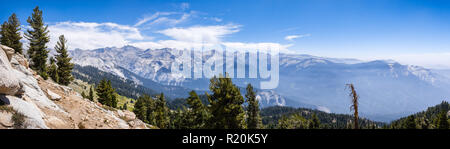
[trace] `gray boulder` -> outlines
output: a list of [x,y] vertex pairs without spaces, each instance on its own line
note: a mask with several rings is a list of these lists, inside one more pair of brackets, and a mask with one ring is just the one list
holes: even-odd
[[11,66],[10,61],[13,53],[14,55],[14,51],[13,49],[11,54],[11,48],[5,47],[7,46],[0,45],[0,94],[12,95],[16,95],[21,89],[21,86],[18,79],[17,78],[14,74],[13,70]]
[[25,117],[24,121],[21,125],[25,128],[32,129],[48,129],[47,125],[46,124],[43,119],[43,115],[40,109],[34,104],[30,102],[28,102],[20,98],[18,98],[14,96],[10,96],[0,95],[0,100],[6,104],[10,106],[16,111],[24,115]]

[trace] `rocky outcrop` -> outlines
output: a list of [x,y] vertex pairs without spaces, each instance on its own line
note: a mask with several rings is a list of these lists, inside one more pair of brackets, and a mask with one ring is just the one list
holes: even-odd
[[2,45],[0,45],[0,48],[3,49],[3,50],[6,54],[9,61],[10,61],[12,57],[15,52],[15,50],[9,47]]
[[[153,126],[148,125],[137,119],[133,112],[128,111],[114,110],[110,108],[105,109],[100,105],[87,99],[82,98],[81,95],[69,87],[60,85],[50,80],[45,80],[28,67],[28,63],[24,56],[19,54],[15,54],[13,49],[0,45],[0,128],[14,128],[45,129],[95,129],[99,128],[106,129],[125,129],[140,128],[145,129]],[[13,120],[13,115],[24,119],[17,122],[17,119]]]
[[[15,51],[10,48],[0,45],[0,79],[1,77],[0,81],[0,94],[11,95],[15,95],[19,93],[20,93],[22,87],[19,81],[15,75],[13,68],[11,66],[10,61],[14,52]],[[11,49],[12,50],[12,54],[11,51]]]
[[60,96],[57,94],[48,89],[47,88],[47,93],[48,97],[52,100],[56,100],[57,101],[61,100],[61,96]]
[[11,106],[17,112],[23,114],[26,118],[22,125],[32,129],[39,128],[48,128],[45,123],[43,119],[43,115],[39,108],[34,104],[31,102],[27,102],[27,101],[17,97],[13,96],[0,96],[0,100],[4,102],[6,104]]

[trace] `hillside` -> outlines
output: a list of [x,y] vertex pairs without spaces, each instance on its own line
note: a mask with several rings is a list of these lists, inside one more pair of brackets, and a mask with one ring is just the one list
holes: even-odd
[[123,73],[127,74],[127,76],[131,78],[124,78],[117,75],[108,71],[104,71],[92,66],[85,66],[75,65],[74,69],[72,73],[75,78],[91,84],[98,84],[103,78],[110,80],[112,84],[116,89],[119,94],[127,97],[135,99],[144,94],[151,95],[160,94],[158,93],[164,92],[167,97],[171,98],[186,97],[190,90],[186,88],[176,86],[162,85],[153,81],[146,79],[140,77],[124,69],[121,69]]
[[[89,91],[92,86],[93,88],[93,90],[94,100],[98,98],[97,93],[95,90],[95,85],[76,79],[67,86],[71,87],[75,91],[80,94],[84,93],[83,92],[87,95],[89,94]],[[126,109],[122,109],[123,106],[126,102],[127,104],[127,108],[126,110],[131,111],[133,111],[135,99],[120,95],[121,94],[116,94],[118,100],[118,104],[117,104],[119,109],[125,110]]]
[[50,80],[45,80],[28,67],[28,62],[23,55],[15,53],[11,48],[1,45],[0,48],[0,102],[0,128],[27,128],[60,129],[108,129],[115,128],[119,129],[142,128],[149,128],[150,126],[137,119],[134,113],[127,111],[118,110],[104,107],[99,103],[90,101],[81,97],[81,95],[69,87],[57,84]]
[[[344,114],[327,113],[322,111],[305,108],[281,107],[283,106],[272,106],[274,107],[269,107],[261,109],[261,115],[264,126],[265,124],[269,128],[275,128],[281,118],[297,114],[301,116],[306,119],[311,119],[313,114],[315,114],[319,120],[321,124],[320,128],[329,129],[346,129],[351,128],[353,117],[352,115]],[[386,123],[374,121],[364,118],[360,118],[359,123],[361,128],[380,128],[386,124]]]
[[[391,122],[389,126],[390,128],[397,129],[405,128],[408,122],[408,118],[410,117],[414,117],[414,122],[417,129],[433,129],[437,128],[439,124],[439,117],[441,113],[445,113],[446,117],[450,116],[450,105],[447,101],[442,101],[442,103],[432,107],[430,107],[425,110],[424,111],[413,114],[406,117],[403,117],[397,120]],[[450,123],[450,120],[447,122]]]

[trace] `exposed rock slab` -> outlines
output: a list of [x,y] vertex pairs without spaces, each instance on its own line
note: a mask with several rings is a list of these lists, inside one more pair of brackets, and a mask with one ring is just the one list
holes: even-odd
[[51,100],[56,100],[57,101],[61,100],[62,97],[59,95],[55,93],[48,89],[47,88],[47,93],[48,95]]

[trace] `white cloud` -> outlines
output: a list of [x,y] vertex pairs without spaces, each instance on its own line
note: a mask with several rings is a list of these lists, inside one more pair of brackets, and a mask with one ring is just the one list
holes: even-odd
[[160,31],[157,33],[160,33],[170,37],[176,40],[189,42],[204,43],[216,43],[220,42],[222,38],[226,35],[228,35],[239,31],[239,26],[235,25],[217,25],[215,26],[197,26],[186,28],[171,28]]
[[85,50],[107,47],[121,47],[127,45],[132,45],[144,49],[173,48],[181,49],[188,48],[197,48],[206,47],[221,44],[225,45],[228,49],[235,50],[243,49],[250,50],[274,48],[280,49],[283,52],[290,52],[287,48],[292,45],[283,45],[276,43],[256,43],[228,42],[224,41],[223,37],[238,32],[240,27],[237,25],[225,25],[203,26],[195,26],[183,28],[175,27],[162,30],[157,32],[173,39],[165,40],[159,40],[155,41],[153,38],[142,35],[139,29],[136,27],[111,23],[74,22],[60,22],[55,24],[49,25],[50,36],[51,40],[49,44],[50,49],[57,43],[58,36],[63,34],[68,40],[68,45],[70,50],[78,48]]
[[157,12],[151,15],[143,17],[144,18],[139,19],[139,21],[133,26],[136,27],[141,27],[141,29],[147,29],[153,27],[151,26],[159,25],[163,25],[174,26],[181,23],[185,22],[197,13],[194,11],[190,11],[189,13],[173,12]]
[[300,38],[312,36],[309,34],[305,34],[303,35],[290,35],[285,37],[285,40],[292,41],[295,39]]
[[137,28],[113,23],[103,23],[81,22],[60,22],[49,26],[49,30],[50,38],[49,48],[53,48],[57,41],[60,35],[64,35],[67,39],[69,48],[72,49],[78,48],[83,49],[93,49],[97,48],[117,46],[118,47],[129,44],[131,41],[138,40],[150,39],[150,37],[143,36]]
[[151,15],[147,16],[146,16],[140,19],[139,20],[134,26],[136,27],[141,25],[147,22],[155,19],[161,16],[165,16],[175,14],[174,12],[157,12]]
[[214,26],[197,26],[185,28],[169,28],[158,32],[174,39],[169,40],[150,41],[144,42],[137,42],[130,44],[143,49],[156,49],[161,48],[192,49],[190,48],[201,49],[202,47],[206,47],[215,46],[221,44],[227,47],[227,50],[247,50],[251,51],[256,50],[260,50],[277,49],[284,53],[288,53],[293,52],[288,50],[291,45],[284,45],[277,43],[255,43],[233,42],[229,42],[223,41],[223,37],[227,35],[232,34],[239,31],[239,25],[218,25]]

